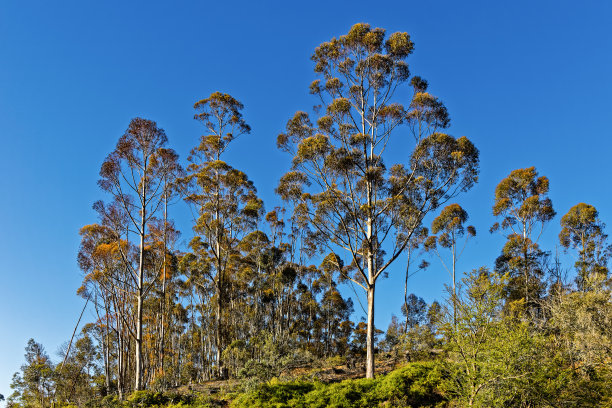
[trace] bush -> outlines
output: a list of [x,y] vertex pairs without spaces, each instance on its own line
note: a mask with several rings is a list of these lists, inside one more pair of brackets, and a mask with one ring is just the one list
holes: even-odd
[[281,383],[274,381],[259,385],[251,391],[241,395],[232,403],[232,407],[237,408],[255,407],[260,408],[283,408],[287,407],[304,408],[323,408],[327,407],[338,408],[361,407],[365,408],[378,406],[385,407],[433,407],[444,402],[444,397],[437,391],[441,380],[441,375],[434,363],[415,363],[394,371],[388,375],[373,380],[369,379],[346,380],[338,383],[329,384],[300,382],[301,381]]
[[240,395],[237,399],[234,400],[231,406],[237,408],[280,408],[296,406],[295,404],[301,397],[314,389],[314,384],[303,382],[294,382],[280,383],[276,381],[272,381],[255,387],[252,391]]
[[438,387],[442,379],[440,371],[434,363],[415,363],[396,370],[379,380],[375,390],[376,400],[383,404],[394,407],[418,407],[433,406],[445,400],[438,391]]
[[168,397],[160,392],[155,392],[143,390],[141,391],[135,391],[129,396],[127,401],[130,407],[143,407],[162,406],[168,403]]
[[99,400],[93,400],[86,403],[84,407],[91,408],[121,408],[125,405],[114,395],[108,395]]
[[295,406],[304,407],[322,408],[329,407],[338,408],[361,407],[371,407],[377,404],[371,392],[376,385],[377,380],[365,379],[359,379],[357,380],[346,380],[339,383],[317,387],[314,391],[305,396],[302,404]]

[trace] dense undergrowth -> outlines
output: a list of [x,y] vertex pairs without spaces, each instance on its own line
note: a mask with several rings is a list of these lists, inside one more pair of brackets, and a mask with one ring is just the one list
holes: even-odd
[[221,392],[215,395],[206,395],[202,393],[192,393],[139,391],[134,393],[124,401],[119,401],[115,396],[109,396],[99,400],[91,401],[87,406],[94,408],[180,407],[201,408],[226,407],[237,408],[334,407],[338,408],[351,407],[440,407],[447,406],[445,396],[440,392],[441,374],[434,363],[413,363],[373,379],[349,379],[332,383],[305,380],[283,381],[276,379],[238,391]]
[[445,401],[438,389],[440,382],[440,373],[432,363],[415,363],[399,369],[385,376],[381,376],[375,379],[361,379],[347,380],[337,383],[328,384],[296,381],[292,382],[271,382],[263,384],[251,391],[240,395],[232,402],[232,407],[239,408],[253,407],[264,408],[307,407],[319,408],[328,407],[375,407],[379,406],[390,407],[434,407]]

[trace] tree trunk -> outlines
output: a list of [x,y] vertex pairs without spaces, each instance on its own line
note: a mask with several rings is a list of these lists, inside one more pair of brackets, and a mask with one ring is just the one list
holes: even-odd
[[119,399],[123,401],[123,394],[124,384],[122,372],[122,368],[124,363],[123,360],[123,334],[121,333],[119,323],[117,325],[117,333],[118,337],[117,346],[117,360],[118,358],[117,367],[117,390]]
[[411,248],[408,248],[407,252],[408,252],[405,278],[404,297],[404,307],[405,313],[404,334],[406,334],[408,330],[408,321],[409,317],[408,312],[407,295],[408,297],[407,291],[407,287],[408,283],[410,266],[411,254]]
[[110,379],[111,381],[110,354],[110,346],[111,348],[110,339],[110,324],[109,317],[110,311],[108,305],[108,301],[105,297],[105,313],[106,325],[104,333],[104,340],[103,344],[104,350],[104,364],[105,382],[105,386],[108,394],[110,393],[111,385]]
[[137,298],[137,317],[135,357],[135,390],[140,390],[143,388],[142,379],[142,337],[143,315],[143,304],[144,268],[144,246],[146,222],[146,211],[145,206],[146,194],[143,186],[143,204],[141,213],[140,246],[138,273]]
[[[168,198],[167,193],[164,194],[164,216],[163,247],[163,266],[162,289],[162,298],[160,310],[161,310],[160,337],[160,345],[159,356],[160,362],[159,366],[161,375],[164,379],[162,383],[162,386],[165,391],[166,387],[166,383],[164,369],[165,345],[164,343],[165,337],[165,330],[166,296],[166,286],[167,264],[166,260],[167,248],[167,220]],[[166,190],[167,186],[165,186]]]
[[142,283],[143,279],[141,274],[139,272],[139,284],[137,298],[137,328],[135,350],[135,390],[142,390],[142,329],[143,307],[142,294],[143,296]]
[[456,238],[453,232],[452,241],[452,274],[453,306],[453,324],[456,328],[457,320],[457,315],[456,280]]
[[366,378],[374,378],[374,329],[375,331],[374,322],[374,296],[375,288],[374,284],[369,284],[367,292],[368,311],[367,324],[367,332],[366,345],[367,349],[366,362]]
[[219,282],[219,286],[215,320],[216,320],[216,356],[218,367],[218,374],[220,379],[225,379],[227,376],[227,372],[225,368],[222,363],[223,342],[222,329],[222,316],[221,318],[222,308],[221,299],[224,294],[221,282]]

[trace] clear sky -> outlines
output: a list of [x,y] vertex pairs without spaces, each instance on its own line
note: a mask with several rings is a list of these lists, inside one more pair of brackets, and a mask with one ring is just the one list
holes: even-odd
[[[84,301],[75,295],[82,277],[76,263],[80,226],[97,221],[90,205],[104,196],[96,184],[100,165],[134,116],[156,120],[167,132],[171,145],[184,159],[202,131],[193,118],[193,103],[217,90],[230,93],[245,104],[244,116],[254,131],[232,145],[227,161],[249,174],[269,210],[279,203],[273,192],[281,174],[289,168],[290,158],[275,149],[276,136],[296,110],[306,110],[316,102],[308,93],[308,86],[315,77],[310,56],[316,45],[347,32],[353,23],[364,22],[393,31],[407,31],[415,43],[415,52],[409,59],[411,71],[429,80],[432,92],[446,102],[452,119],[451,134],[468,136],[481,151],[481,176],[478,185],[459,199],[479,233],[460,261],[461,270],[492,264],[504,240],[487,232],[494,220],[491,214],[494,186],[513,169],[531,166],[550,178],[550,195],[559,216],[546,228],[541,245],[554,252],[560,216],[579,201],[593,204],[612,228],[612,196],[609,191],[612,105],[612,5],[609,1],[433,1],[278,1],[139,1],[55,1],[0,0],[0,255],[0,393],[8,397],[11,377],[22,363],[24,348],[30,337],[42,343],[57,362],[57,346],[69,339]],[[385,329],[393,312],[397,315],[402,301],[404,258],[391,269],[390,278],[378,284],[377,327]],[[411,279],[411,290],[428,300],[441,299],[448,276],[434,258],[430,270]],[[174,209],[185,240],[191,235],[183,204]]]

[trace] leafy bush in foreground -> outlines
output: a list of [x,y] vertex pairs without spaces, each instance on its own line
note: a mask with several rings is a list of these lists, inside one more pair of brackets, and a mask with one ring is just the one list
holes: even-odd
[[285,383],[275,382],[263,384],[251,391],[241,395],[232,403],[232,408],[245,408],[249,407],[266,408],[284,408],[288,407],[305,408],[319,408],[330,407],[335,408],[364,407],[433,407],[445,401],[443,396],[437,392],[437,387],[441,380],[440,374],[433,363],[414,363],[395,371],[388,375],[373,379],[346,380],[341,382],[332,384],[296,382],[289,382]]

